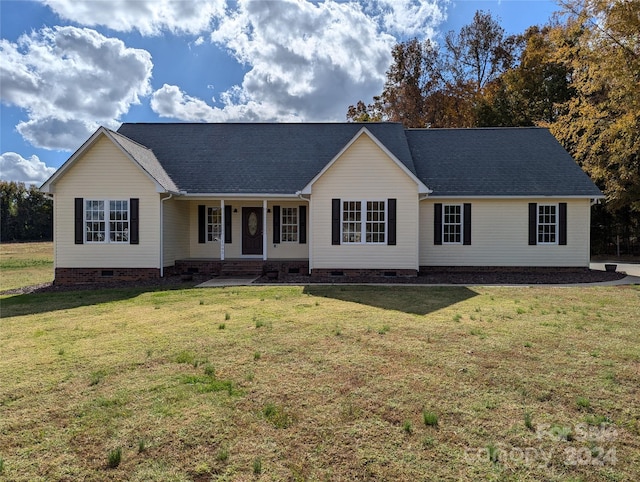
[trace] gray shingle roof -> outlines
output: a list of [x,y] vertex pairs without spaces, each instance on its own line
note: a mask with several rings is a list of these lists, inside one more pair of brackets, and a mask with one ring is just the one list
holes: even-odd
[[474,129],[410,129],[405,132],[419,177],[433,192],[433,196],[602,196],[600,191],[546,128],[478,128]]
[[[574,196],[597,197],[602,194],[547,129],[535,128],[423,129],[404,129],[401,124],[389,123],[279,123],[217,124],[153,123],[141,124],[125,123],[118,130],[119,134],[140,144],[141,151],[131,155],[147,158],[150,151],[143,152],[144,146],[150,149],[168,177],[179,190],[194,193],[263,194],[294,194],[307,185],[364,126],[437,196]],[[144,167],[154,165],[152,158]],[[161,172],[156,174],[166,182]]]
[[294,194],[302,189],[357,133],[364,125],[380,141],[415,175],[415,169],[401,124],[383,123],[360,124],[354,123],[286,123],[208,124],[166,123],[140,124],[125,123],[118,129],[119,133],[151,149],[175,184],[182,190],[192,193],[219,193]]
[[117,143],[132,156],[147,173],[167,191],[178,192],[178,188],[166,172],[154,154],[153,151],[114,131],[108,131]]

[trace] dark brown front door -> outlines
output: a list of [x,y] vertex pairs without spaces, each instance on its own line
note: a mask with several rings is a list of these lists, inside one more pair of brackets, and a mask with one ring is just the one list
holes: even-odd
[[242,214],[243,223],[242,234],[242,255],[263,255],[263,241],[262,236],[263,232],[262,213],[262,208],[256,207],[242,207]]

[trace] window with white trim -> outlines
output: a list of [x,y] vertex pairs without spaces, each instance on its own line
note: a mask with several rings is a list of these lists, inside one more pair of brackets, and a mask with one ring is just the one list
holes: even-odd
[[220,207],[207,207],[206,229],[207,241],[210,242],[219,241],[222,234],[222,211]]
[[381,244],[386,242],[386,201],[342,201],[342,242],[346,244],[357,244],[361,243],[372,244]]
[[557,204],[538,204],[537,240],[538,244],[557,244],[557,223],[558,219],[557,214]]
[[366,226],[366,243],[384,243],[385,239],[386,213],[384,201],[367,201]]
[[298,207],[281,207],[281,242],[298,242]]
[[443,244],[462,244],[462,205],[457,204],[455,205],[443,205],[442,232],[443,239],[442,240]]
[[107,242],[114,243],[125,243],[129,242],[129,229],[130,225],[129,204],[129,200],[85,200],[85,232],[86,242],[90,242],[103,243]]

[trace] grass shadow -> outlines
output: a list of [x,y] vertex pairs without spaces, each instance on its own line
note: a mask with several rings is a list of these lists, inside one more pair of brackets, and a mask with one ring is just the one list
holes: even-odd
[[169,289],[180,289],[176,287],[142,287],[120,288],[107,287],[109,288],[80,290],[80,289],[55,291],[37,291],[0,298],[0,319],[5,318],[53,312],[63,310],[67,310],[85,306],[89,306],[135,298],[141,294],[160,290],[165,291]]
[[306,285],[303,292],[315,296],[332,298],[385,309],[420,315],[424,315],[474,297],[477,293],[466,287],[440,287],[410,286],[355,286],[331,285]]

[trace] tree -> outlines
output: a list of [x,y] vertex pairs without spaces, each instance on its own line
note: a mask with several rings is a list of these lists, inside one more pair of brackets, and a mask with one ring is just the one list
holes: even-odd
[[0,181],[0,241],[43,241],[52,239],[52,228],[53,206],[52,200],[48,198],[33,185],[28,188],[22,183]]
[[640,2],[629,0],[604,1],[600,0],[566,0],[561,3],[568,16],[567,24],[555,31],[559,47],[556,51],[556,57],[570,72],[572,85],[577,95],[563,104],[564,113],[550,124],[553,133],[573,155],[591,177],[603,188],[607,198],[607,204],[611,212],[629,207],[636,212],[640,212],[640,35]]

